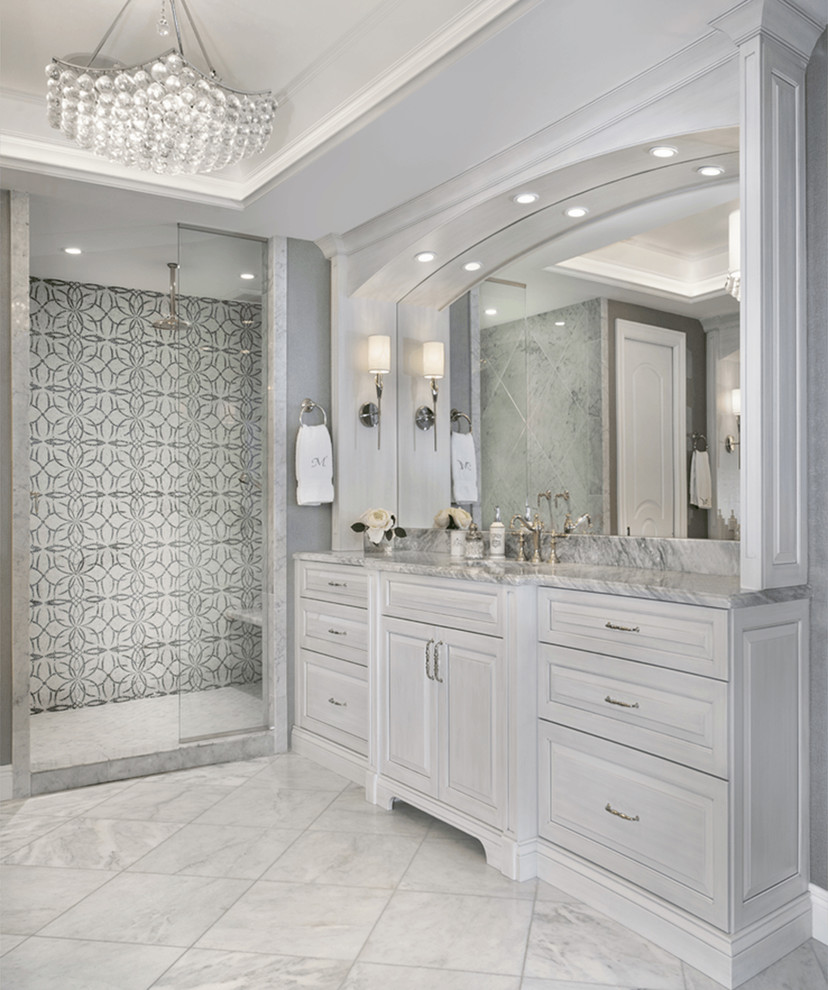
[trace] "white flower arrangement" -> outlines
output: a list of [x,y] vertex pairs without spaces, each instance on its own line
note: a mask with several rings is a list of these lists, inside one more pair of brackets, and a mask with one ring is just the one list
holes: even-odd
[[448,529],[467,529],[472,521],[472,517],[469,512],[459,507],[450,507],[439,511],[434,518],[434,523],[437,528]]
[[403,528],[396,526],[396,516],[383,508],[374,508],[365,511],[351,527],[355,532],[366,533],[371,543],[378,545],[383,538],[390,541],[395,536],[402,538],[406,536],[406,532]]

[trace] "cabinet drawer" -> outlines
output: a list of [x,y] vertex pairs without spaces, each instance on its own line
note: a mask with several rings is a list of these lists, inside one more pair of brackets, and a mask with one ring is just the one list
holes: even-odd
[[540,753],[539,832],[544,837],[723,928],[727,928],[727,784],[722,780],[565,727],[539,722]]
[[723,610],[676,603],[630,598],[612,595],[575,593],[557,589],[540,588],[538,606],[539,640],[645,662],[723,679],[727,679],[727,614]]
[[368,720],[368,694],[367,671],[365,667],[308,651],[302,650],[300,654],[301,665],[300,724],[306,728],[363,754],[367,754]]
[[301,599],[299,609],[300,623],[299,636],[302,648],[324,653],[366,666],[367,662],[368,628],[366,610],[354,606],[320,602],[309,599]]
[[369,576],[361,566],[335,565],[303,561],[300,567],[299,596],[337,603],[352,604],[363,608],[367,608]]
[[540,644],[539,671],[539,715],[544,718],[643,750],[721,777],[727,777],[727,685],[717,680],[558,646]]
[[503,618],[501,589],[492,584],[449,580],[444,581],[408,575],[382,574],[382,606],[384,614],[409,619],[416,619],[430,623],[494,635],[502,635]]

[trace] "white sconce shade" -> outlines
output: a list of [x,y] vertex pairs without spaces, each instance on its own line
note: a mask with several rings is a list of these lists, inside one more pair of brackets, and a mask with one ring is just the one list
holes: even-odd
[[741,388],[735,388],[731,390],[731,407],[733,415],[737,416],[741,416]]
[[390,373],[390,366],[391,344],[390,336],[386,335],[372,335],[368,337],[368,371],[372,374],[386,374]]
[[443,379],[445,370],[445,363],[444,344],[440,341],[426,341],[423,345],[423,378]]

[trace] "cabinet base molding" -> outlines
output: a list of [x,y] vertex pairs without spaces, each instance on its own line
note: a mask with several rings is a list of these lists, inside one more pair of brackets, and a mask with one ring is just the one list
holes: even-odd
[[[477,839],[483,847],[488,865],[498,870],[512,880],[526,880],[536,876],[534,858],[534,841],[521,845],[513,838],[497,828],[487,825],[440,801],[397,782],[378,776],[366,789],[367,799],[384,808],[391,808],[395,799],[403,801]],[[533,872],[528,872],[530,866]]]
[[366,779],[367,759],[360,754],[346,750],[341,745],[334,743],[294,725],[291,736],[291,750],[360,785],[364,785]]
[[812,937],[828,945],[828,891],[811,883],[810,891],[812,906]]
[[733,934],[723,932],[608,872],[542,840],[538,844],[538,877],[574,896],[670,952],[731,990],[737,987],[810,938],[812,933],[811,894],[805,893],[758,921]]

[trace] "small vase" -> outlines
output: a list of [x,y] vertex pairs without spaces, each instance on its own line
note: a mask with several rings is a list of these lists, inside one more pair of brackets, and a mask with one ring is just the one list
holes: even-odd
[[389,540],[383,536],[378,544],[374,544],[369,538],[367,532],[363,532],[363,546],[365,555],[384,555],[391,554],[393,549],[394,537]]
[[449,529],[450,549],[450,556],[464,558],[466,549],[466,530],[460,529]]

